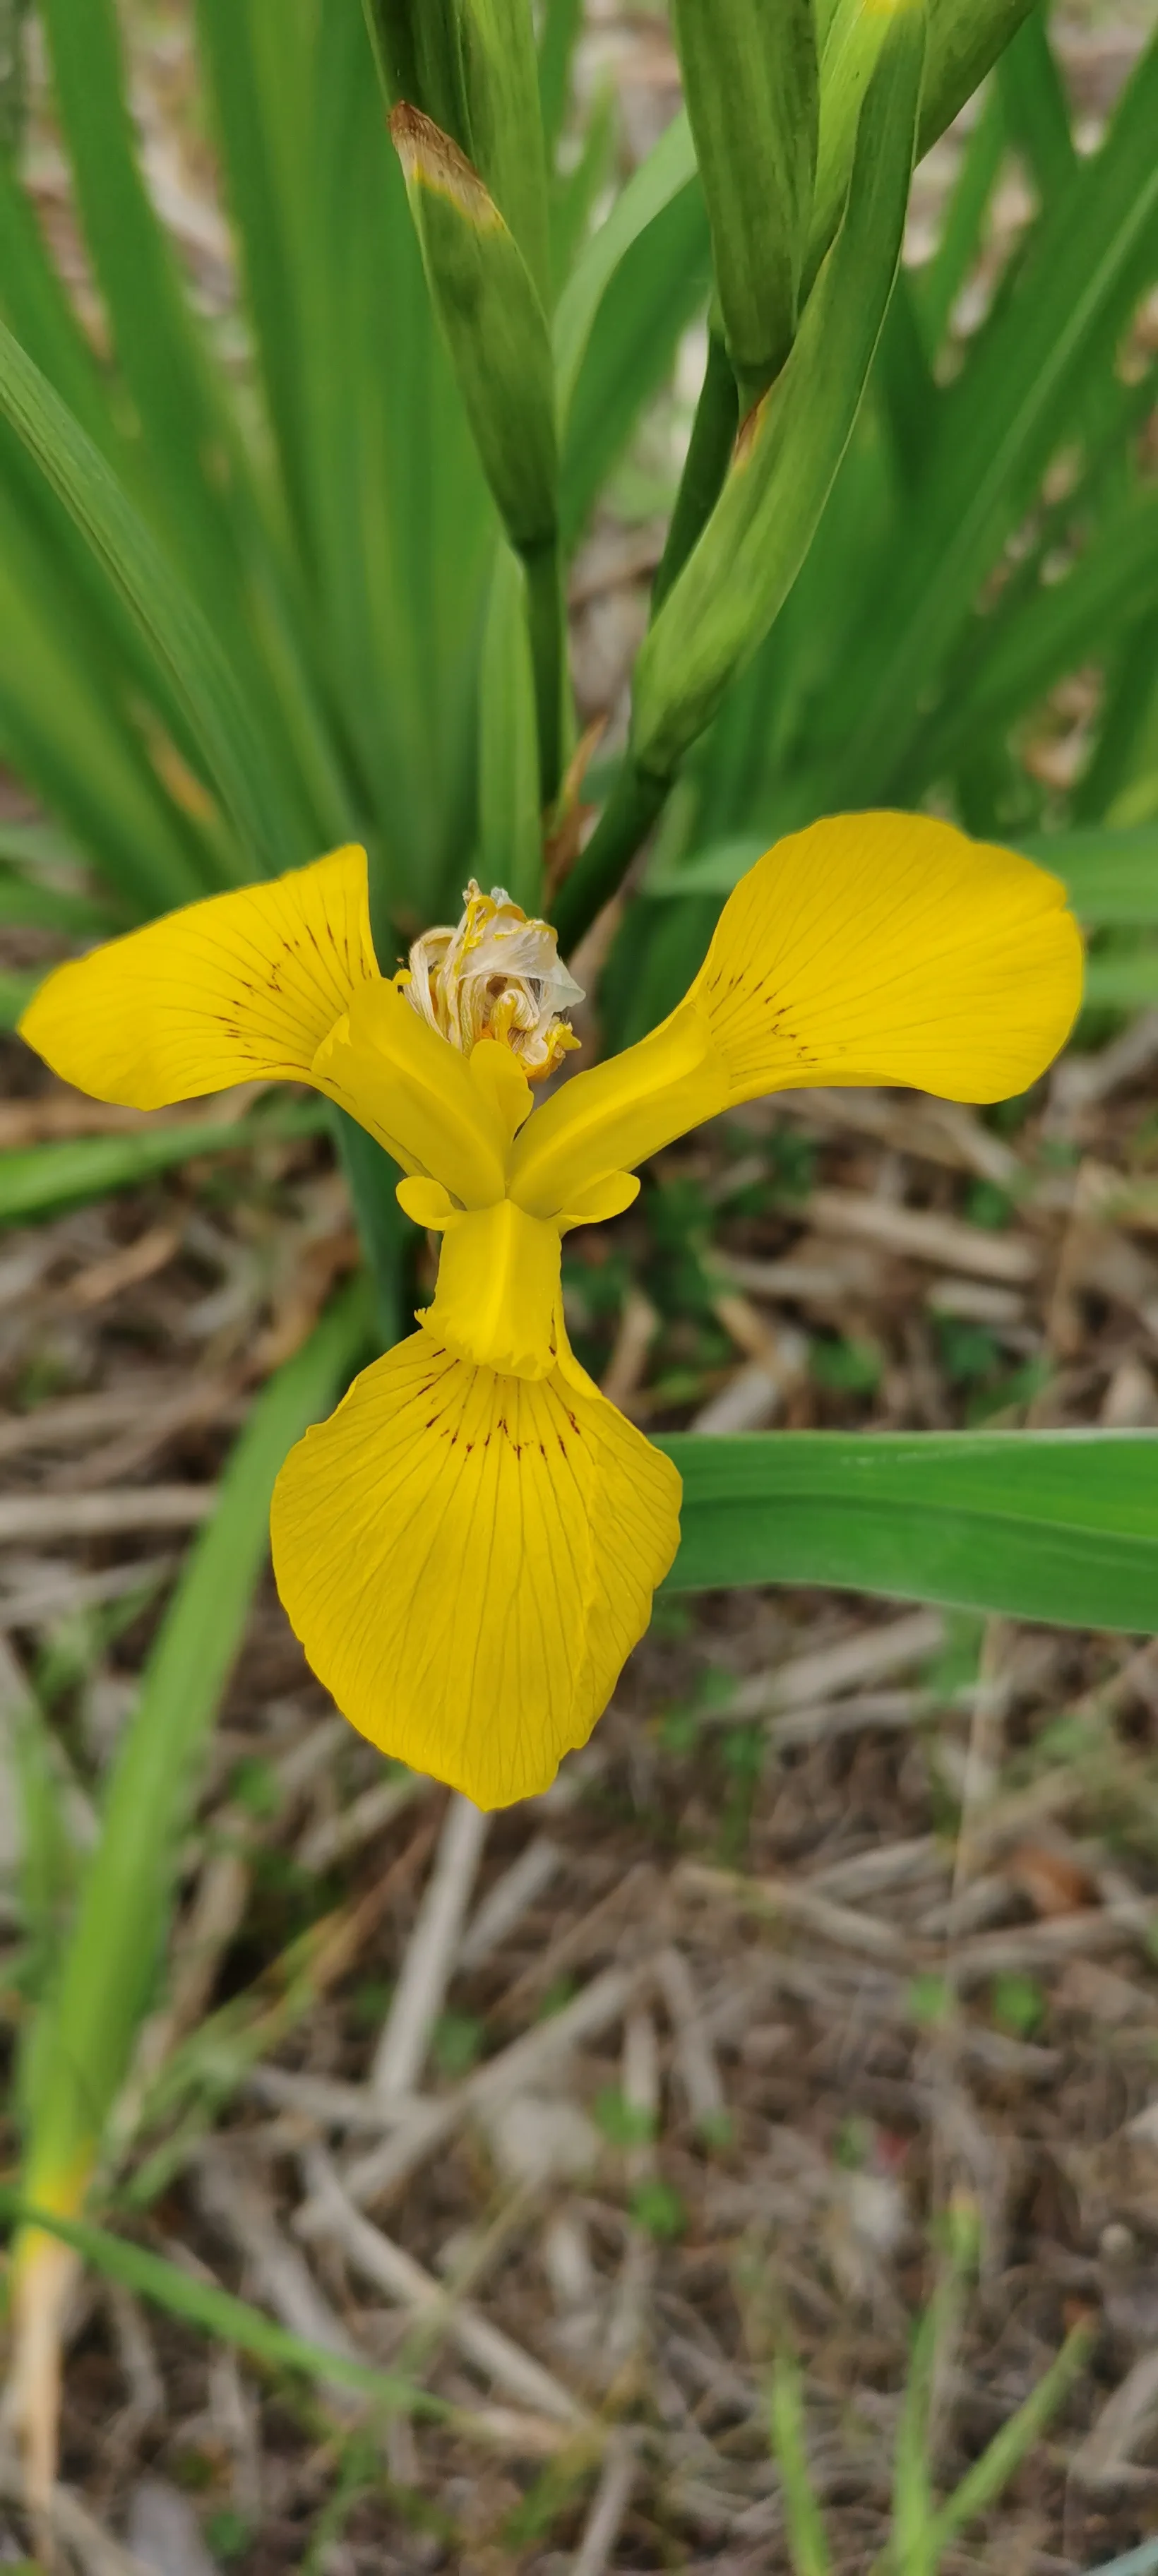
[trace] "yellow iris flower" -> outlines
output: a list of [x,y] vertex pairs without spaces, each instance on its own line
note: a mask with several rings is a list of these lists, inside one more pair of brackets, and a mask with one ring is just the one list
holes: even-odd
[[807,1085],[910,1085],[956,1100],[985,1103],[1023,1091],[1062,1046],[1080,1001],[1082,948],[1061,884],[1027,860],[924,817],[877,812],[825,821],[780,842],[735,887],[687,998],[640,1044],[565,1081],[537,1108],[532,1087],[575,1041],[560,1011],[579,996],[556,957],[553,931],[472,887],[458,930],[430,932],[397,978],[381,976],[371,940],[364,852],[347,847],[277,881],[212,897],[55,970],[25,1013],[22,1033],[58,1073],[100,1099],[151,1109],[258,1076],[306,1081],[348,1110],[402,1167],[401,1206],[442,1240],[436,1295],[411,1335],[361,1374],[330,1421],[307,1433],[282,1467],[271,1515],[274,1565],[281,1598],[313,1668],[353,1724],[382,1749],[494,1808],[542,1790],[602,1712],[677,1551],[681,1486],[675,1467],[599,1393],[568,1347],[560,1285],[561,1237],[572,1227],[613,1218],[638,1192],[632,1169],[689,1128],[757,1094]]

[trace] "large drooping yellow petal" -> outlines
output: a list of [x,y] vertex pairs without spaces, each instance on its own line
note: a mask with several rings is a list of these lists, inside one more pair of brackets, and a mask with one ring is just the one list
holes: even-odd
[[984,1103],[1020,1093],[1043,1071],[1063,1045],[1080,1005],[1082,944],[1061,883],[1022,855],[970,840],[949,824],[921,815],[875,812],[827,819],[779,842],[742,878],[725,907],[703,967],[688,996],[705,1010],[736,1101],[772,1090],[817,1085],[911,1085],[953,1100]]
[[363,1372],[334,1416],[296,1445],[278,1479],[272,1516],[274,1566],[281,1597],[311,1664],[350,1721],[385,1752],[444,1780],[487,1809],[502,1806],[546,1788],[564,1752],[585,1742],[650,1614],[653,1589],[669,1568],[677,1547],[680,1482],[676,1469],[604,1400],[557,1376],[532,1382],[453,1360],[422,1330]]
[[100,1099],[149,1110],[258,1077],[308,1079],[315,1051],[361,985],[379,980],[369,921],[366,856],[361,848],[347,847],[278,879],[208,898],[146,926],[54,971],[35,995],[20,1021],[20,1032],[60,1076]]

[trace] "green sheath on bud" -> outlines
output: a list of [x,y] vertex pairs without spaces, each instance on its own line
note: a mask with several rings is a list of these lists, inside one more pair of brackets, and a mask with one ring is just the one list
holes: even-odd
[[541,296],[546,300],[550,281],[547,173],[533,24],[527,0],[460,0],[462,51],[471,157],[517,242]]
[[[821,50],[819,139],[813,212],[802,286],[806,292],[835,233],[846,193],[861,104],[887,32],[890,10],[878,0],[835,0]],[[928,0],[926,60],[916,155],[920,158],[946,129],[1028,15],[1034,0]]]
[[419,110],[400,104],[390,115],[390,131],[403,169],[431,289],[449,344],[463,397],[491,489],[515,549],[524,554],[554,543],[556,527],[557,463],[551,345],[543,308],[520,250],[488,190],[456,144]]
[[889,10],[884,39],[861,112],[844,221],[806,308],[792,353],[777,381],[744,426],[720,501],[644,642],[635,673],[631,755],[636,774],[665,782],[715,713],[730,679],[765,636],[805,557],[856,418],[899,263],[913,158],[924,51],[924,16],[919,0],[901,0]]
[[800,279],[811,214],[817,142],[817,61],[811,0],[672,0],[672,13],[688,109],[711,227],[716,279],[728,353],[738,380],[742,413],[761,394],[783,363],[795,332]]
[[449,136],[412,105],[402,103],[390,113],[390,130],[403,170],[433,299],[440,315],[480,458],[511,543],[523,560],[536,701],[541,799],[549,807],[558,791],[564,735],[563,604],[558,535],[558,468],[552,349],[544,308],[516,240],[475,168]]
[[379,74],[389,105],[417,108],[459,147],[495,202],[519,247],[540,293],[545,299],[550,282],[547,171],[533,25],[528,0],[363,0]]

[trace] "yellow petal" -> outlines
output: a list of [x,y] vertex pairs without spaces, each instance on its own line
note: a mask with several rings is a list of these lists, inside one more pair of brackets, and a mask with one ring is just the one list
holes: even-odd
[[508,1044],[487,1035],[473,1045],[467,1058],[472,1079],[497,1113],[507,1140],[513,1139],[535,1104],[529,1079]]
[[662,1026],[620,1056],[574,1076],[526,1125],[512,1154],[511,1195],[537,1216],[572,1208],[609,1172],[639,1162],[686,1129],[755,1094],[800,1086],[904,1084],[974,1103],[1003,1098],[1027,1088],[1063,1045],[1080,1004],[1082,944],[1060,883],[1023,856],[972,841],[949,825],[917,814],[868,813],[829,819],[780,842],[741,880],[724,909],[706,960],[686,999]]
[[61,1077],[100,1099],[149,1110],[258,1077],[308,1079],[317,1045],[347,1008],[355,987],[378,979],[369,921],[365,852],[351,846],[271,882],[208,898],[108,944],[50,974],[22,1016],[21,1033]]
[[736,1101],[770,1090],[817,1085],[912,1085],[954,1100],[984,1103],[1020,1093],[1043,1071],[1064,1043],[1080,1005],[1082,944],[1061,883],[1024,857],[968,838],[944,822],[919,815],[879,812],[830,818],[780,842],[742,879],[725,906],[705,963],[689,995],[704,1007]]
[[413,1223],[428,1231],[441,1232],[450,1222],[456,1213],[453,1201],[443,1184],[424,1176],[406,1177],[397,1184],[395,1195],[400,1206]]
[[407,1171],[433,1175],[467,1208],[486,1207],[503,1196],[508,1132],[503,1112],[483,1085],[472,1078],[468,1058],[422,1018],[407,998],[404,983],[380,980],[354,994],[349,1011],[326,1035],[313,1061],[311,1079],[364,1126]]
[[575,1075],[531,1117],[518,1139],[511,1160],[510,1194],[531,1213],[542,1216],[577,1207],[596,1183],[647,1158],[678,1135],[724,1108],[730,1095],[727,1074],[715,1050],[705,1013],[689,999],[656,1030],[620,1055]]
[[506,1805],[549,1786],[563,1752],[585,1742],[650,1614],[652,1590],[670,1566],[678,1541],[679,1474],[611,1405],[562,1383],[502,1377],[451,1359],[421,1331],[363,1373],[333,1418],[300,1441],[279,1476],[272,1512],[274,1564],[281,1597],[313,1668],[352,1723],[384,1751],[457,1787],[484,1809]]
[[556,1366],[556,1319],[560,1306],[561,1239],[559,1225],[531,1217],[506,1197],[490,1207],[453,1215],[445,1222],[434,1303],[421,1318],[430,1333],[453,1357],[518,1377],[546,1378]]

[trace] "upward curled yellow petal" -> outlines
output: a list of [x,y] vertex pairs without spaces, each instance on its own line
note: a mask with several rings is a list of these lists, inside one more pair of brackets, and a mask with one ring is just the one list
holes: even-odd
[[735,1101],[771,1090],[817,1085],[909,1085],[955,1100],[983,1104],[1024,1090],[1049,1065],[1070,1032],[1082,995],[1082,943],[1061,882],[1026,858],[1001,847],[973,842],[951,825],[924,815],[878,812],[831,817],[777,843],[742,879],[729,899],[689,998],[704,1010]]
[[1082,945],[1060,881],[1018,853],[972,841],[951,825],[923,815],[877,812],[826,819],[780,841],[740,880],[724,908],[704,964],[679,1008],[639,1044],[573,1078],[527,1122],[512,1156],[511,1193],[531,1212],[544,1215],[613,1170],[632,1165],[719,1110],[761,1093],[813,1085],[909,1085],[962,1101],[987,1102],[1021,1092],[1044,1070],[1063,1044],[1080,1004]]
[[364,1372],[330,1421],[306,1434],[285,1463],[275,1491],[272,1524],[275,1575],[284,1605],[311,1664],[348,1718],[382,1750],[453,1785],[485,1809],[502,1806],[546,1788],[564,1752],[585,1742],[650,1614],[653,1590],[670,1567],[677,1547],[680,1480],[676,1469],[605,1400],[561,1375],[530,1381],[453,1359],[421,1331]]

